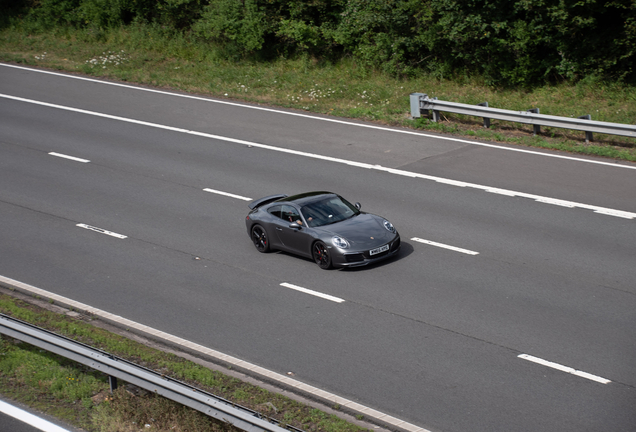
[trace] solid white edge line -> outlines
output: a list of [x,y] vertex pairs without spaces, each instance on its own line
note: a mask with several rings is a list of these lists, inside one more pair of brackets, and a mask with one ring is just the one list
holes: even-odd
[[600,214],[629,219],[634,219],[634,215],[633,217],[631,213],[621,211],[617,211],[609,209],[597,209],[593,212]]
[[414,241],[434,246],[447,249],[466,254],[472,255],[476,255],[480,254],[477,252],[452,246],[423,239],[415,237],[410,240]]
[[345,302],[345,300],[340,298],[308,289],[295,285],[286,282],[279,285],[301,292],[328,300],[339,303]]
[[104,229],[84,224],[80,223],[75,226],[103,234],[121,239],[125,239],[128,237],[127,236],[109,231]]
[[90,160],[79,158],[67,155],[54,152],[51,152],[47,154],[57,157],[62,158],[84,163],[88,163],[91,161]]
[[431,432],[428,430],[403,421],[360,404],[293,379],[288,376],[280,374],[223,353],[155,329],[133,321],[47,291],[0,275],[0,284],[52,300],[68,307],[72,307],[77,311],[88,313],[116,323],[130,329],[135,329],[188,349],[194,350],[217,359],[223,362],[245,369],[269,379],[313,395],[335,404],[343,406],[391,425],[397,426],[410,432]]
[[614,163],[584,159],[568,156],[558,155],[523,149],[500,146],[481,142],[429,134],[407,130],[395,129],[374,125],[364,124],[330,118],[319,117],[314,115],[284,111],[276,109],[202,97],[159,90],[115,82],[107,81],[67,74],[1,63],[1,66],[63,77],[119,87],[184,98],[251,109],[264,111],[322,121],[330,122],[352,126],[418,136],[462,143],[496,149],[523,153],[547,157],[608,166],[619,168],[636,169],[636,166],[624,165]]
[[630,219],[636,219],[636,213],[629,212],[551,198],[520,192],[510,191],[487,186],[456,181],[428,175],[364,163],[289,149],[237,139],[210,134],[138,120],[100,113],[17,97],[0,94],[4,98],[74,112],[150,127],[182,133],[244,145],[251,147],[274,151],[338,163],[368,169],[376,170],[398,175],[415,178],[425,179],[460,187],[466,187],[511,196],[522,197],[537,200],[550,201],[550,203],[565,207],[588,209],[600,214]]
[[612,383],[607,379],[578,370],[576,370],[573,368],[549,361],[536,357],[525,354],[521,354],[517,356],[522,359],[526,360],[548,367],[564,372],[588,379],[597,382],[604,384]]
[[575,208],[575,206],[571,203],[559,200],[557,200],[549,198],[539,198],[534,201],[538,202],[543,203],[560,206],[568,208]]
[[37,416],[19,408],[0,400],[0,412],[1,412],[33,427],[45,432],[69,432],[68,430],[63,428]]
[[229,193],[208,188],[204,188],[203,191],[234,198],[247,201],[252,201],[252,198],[244,197],[242,196]]

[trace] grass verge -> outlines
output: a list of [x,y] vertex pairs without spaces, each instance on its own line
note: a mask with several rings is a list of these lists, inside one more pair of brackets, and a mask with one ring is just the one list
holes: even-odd
[[[87,431],[103,432],[152,431],[202,431],[238,431],[238,429],[157,395],[122,384],[114,393],[110,395],[107,376],[89,368],[25,343],[1,335],[0,340],[0,393],[9,398],[18,401]],[[54,312],[5,294],[0,294],[0,312],[79,341],[190,384],[231,401],[306,431],[345,432],[357,432],[365,430],[334,415],[203,366],[170,353],[164,352],[97,327],[90,323],[90,318],[82,315],[70,316]]]
[[430,76],[423,76],[411,79],[400,79],[358,66],[354,61],[346,59],[335,64],[306,57],[268,61],[245,60],[237,61],[227,59],[223,51],[185,35],[150,25],[137,24],[112,30],[78,30],[63,28],[40,34],[28,34],[16,27],[0,30],[0,61],[47,68],[219,97],[259,103],[430,131],[471,137],[475,139],[542,148],[630,161],[636,161],[636,139],[595,134],[593,143],[585,143],[583,132],[544,127],[539,136],[532,136],[531,126],[493,120],[491,129],[484,129],[479,118],[444,113],[443,122],[435,123],[425,119],[411,120],[408,93],[423,92],[443,100],[472,104],[488,101],[491,107],[520,110],[540,107],[542,114],[573,117],[591,113],[593,120],[631,124],[636,123],[636,88],[588,79],[574,84],[565,83],[524,90],[494,89],[483,84],[478,77],[457,76],[452,79]]

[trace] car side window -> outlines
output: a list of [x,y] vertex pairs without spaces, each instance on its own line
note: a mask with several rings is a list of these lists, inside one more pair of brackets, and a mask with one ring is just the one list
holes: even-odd
[[268,210],[269,213],[279,218],[282,218],[282,214],[281,213],[282,206],[278,205],[276,206],[270,207]]
[[298,211],[293,207],[289,205],[283,205],[282,208],[282,218],[287,222],[291,223],[298,222],[302,224],[301,218]]

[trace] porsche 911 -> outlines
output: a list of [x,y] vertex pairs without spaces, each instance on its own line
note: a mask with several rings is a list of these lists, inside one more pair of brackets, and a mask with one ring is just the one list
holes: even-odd
[[386,218],[360,211],[360,203],[352,204],[335,193],[320,191],[290,196],[284,195],[273,195],[252,201],[249,205],[250,211],[245,220],[248,234],[257,250],[262,253],[278,250],[312,259],[323,269],[329,269],[333,267],[350,267],[363,266],[395,256],[400,248],[400,237],[395,227]]

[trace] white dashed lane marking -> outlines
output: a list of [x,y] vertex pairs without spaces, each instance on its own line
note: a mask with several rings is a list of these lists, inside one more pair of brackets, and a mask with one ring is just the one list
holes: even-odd
[[281,283],[280,285],[291,289],[311,295],[335,302],[341,303],[346,301],[343,299],[326,294],[311,290],[298,286],[288,283]]
[[121,239],[123,239],[127,238],[127,236],[109,231],[104,229],[80,223],[76,225],[76,226],[89,230]]
[[53,152],[48,153],[48,154],[56,157],[63,158],[79,162],[85,163],[89,163],[91,161],[89,160],[80,158],[59,153]]
[[525,354],[519,354],[518,357],[535,363],[571,374],[604,384],[612,383],[607,379],[594,375],[581,371],[575,369],[567,366],[562,365],[539,358]]
[[252,201],[252,198],[250,198],[230,193],[216,190],[207,188],[206,189],[202,189],[206,192],[208,192],[229,197],[246,201]]
[[466,254],[472,255],[476,255],[480,254],[477,252],[452,246],[423,239],[415,237],[410,240],[426,244],[433,246],[447,249]]

